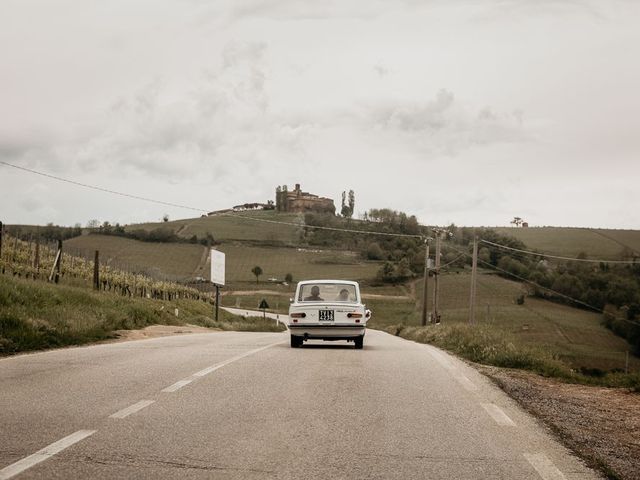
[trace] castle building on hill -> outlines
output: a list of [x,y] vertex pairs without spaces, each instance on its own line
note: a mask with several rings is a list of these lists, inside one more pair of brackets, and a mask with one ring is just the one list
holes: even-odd
[[301,191],[300,184],[296,184],[294,191],[288,191],[287,185],[279,186],[276,189],[276,210],[280,212],[303,213],[310,212],[335,214],[336,208],[332,199],[327,198]]

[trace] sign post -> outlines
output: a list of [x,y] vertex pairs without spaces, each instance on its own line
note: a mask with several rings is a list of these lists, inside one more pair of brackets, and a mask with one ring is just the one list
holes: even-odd
[[215,320],[218,321],[219,309],[219,298],[220,300],[219,290],[220,286],[225,286],[225,254],[212,248],[210,252],[211,266],[211,281],[215,286],[216,290],[215,305]]
[[261,304],[260,302],[259,309],[263,309],[263,318],[266,319],[266,309],[270,308],[266,300],[267,299],[262,299]]

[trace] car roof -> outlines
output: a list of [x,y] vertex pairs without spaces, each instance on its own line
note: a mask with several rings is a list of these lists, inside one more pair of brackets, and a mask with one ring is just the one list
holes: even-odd
[[346,280],[331,280],[324,279],[320,280],[306,280],[298,282],[299,285],[308,284],[329,284],[336,283],[349,284],[353,285],[358,286],[358,282],[354,281]]

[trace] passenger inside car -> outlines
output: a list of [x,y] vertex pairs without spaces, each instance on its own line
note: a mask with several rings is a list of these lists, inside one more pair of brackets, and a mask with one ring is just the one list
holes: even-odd
[[335,300],[339,301],[343,301],[345,302],[350,300],[349,291],[346,289],[342,289],[339,294],[338,298]]
[[304,301],[324,301],[324,299],[319,296],[320,290],[320,288],[316,285],[314,285],[311,289],[311,295],[307,297],[304,298]]

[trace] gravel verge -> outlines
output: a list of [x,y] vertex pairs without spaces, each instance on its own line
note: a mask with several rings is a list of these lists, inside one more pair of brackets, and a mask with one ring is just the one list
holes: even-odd
[[540,376],[529,372],[477,365],[473,366],[490,378],[529,412],[543,421],[571,449],[582,458],[592,467],[598,469],[611,479],[635,480],[640,479],[640,394],[630,392],[624,389],[607,388],[563,383],[557,380]]

